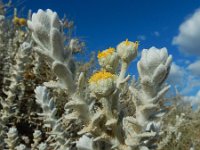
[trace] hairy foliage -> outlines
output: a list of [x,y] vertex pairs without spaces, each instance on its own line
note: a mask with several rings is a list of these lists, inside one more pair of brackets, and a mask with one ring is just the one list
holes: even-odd
[[[84,62],[73,58],[78,54],[82,56],[85,44],[78,39],[72,37],[73,27],[73,22],[69,21],[65,18],[61,21],[56,13],[50,10],[45,11],[41,10],[33,14],[29,13],[25,19],[19,16],[16,8],[12,20],[8,19],[5,15],[6,8],[10,4],[5,5],[1,1],[0,6],[0,102],[0,149],[19,150],[47,150],[51,149],[68,150],[100,150],[104,149],[127,150],[133,150],[174,149],[174,150],[195,148],[199,150],[200,124],[199,112],[192,110],[189,103],[185,103],[180,95],[174,97],[166,98],[165,95],[170,87],[165,81],[169,73],[172,56],[168,54],[166,48],[158,49],[154,47],[142,51],[142,55],[137,65],[139,74],[139,79],[137,80],[129,75],[126,76],[130,62],[137,57],[138,47],[138,42],[133,42],[126,40],[120,43],[114,48],[109,48],[98,53],[97,57],[93,53],[89,62]],[[99,72],[95,65],[97,59],[99,64]]]

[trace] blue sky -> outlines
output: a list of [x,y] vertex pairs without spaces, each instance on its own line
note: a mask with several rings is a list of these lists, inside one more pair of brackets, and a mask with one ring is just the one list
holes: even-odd
[[[173,81],[172,83],[177,85],[182,82],[179,86],[181,92],[186,95],[194,95],[200,90],[200,85],[196,85],[190,89],[184,89],[186,85],[190,86],[189,80],[200,83],[200,71],[192,69],[189,66],[195,63],[200,66],[199,60],[200,56],[200,50],[196,49],[192,52],[190,52],[190,46],[185,48],[183,43],[178,40],[172,44],[174,37],[181,35],[180,39],[187,37],[180,33],[185,33],[184,31],[180,31],[178,28],[188,20],[193,20],[191,19],[200,6],[200,0],[25,0],[22,5],[18,5],[19,1],[13,0],[14,5],[20,8],[24,7],[23,14],[30,8],[34,13],[39,9],[45,9],[49,8],[57,12],[61,18],[66,14],[68,18],[74,21],[76,26],[74,36],[80,38],[86,42],[87,50],[88,52],[102,50],[111,47],[115,47],[118,43],[127,38],[132,41],[139,40],[140,42],[140,51],[144,48],[148,49],[152,46],[156,46],[158,48],[166,47],[171,55],[172,54],[174,59],[172,76],[170,80],[183,78],[179,82]],[[135,61],[129,69],[134,75],[136,71],[136,63]],[[200,36],[196,35],[192,35],[200,44]],[[199,21],[197,21],[196,25],[191,27],[198,30]],[[183,30],[187,30],[186,26]]]

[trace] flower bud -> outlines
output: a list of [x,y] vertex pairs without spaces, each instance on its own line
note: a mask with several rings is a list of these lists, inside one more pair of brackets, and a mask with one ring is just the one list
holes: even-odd
[[114,90],[115,85],[114,83],[115,79],[115,75],[111,74],[110,72],[106,72],[105,70],[98,72],[92,75],[90,79],[89,80],[89,87],[91,91],[95,93],[96,96],[107,96],[111,94]]
[[18,17],[14,17],[12,21],[14,25],[18,25],[20,19]]
[[138,63],[138,70],[139,74],[142,78],[144,76],[148,76],[152,77],[156,69],[162,64],[166,69],[164,70],[169,70],[168,67],[169,69],[172,60],[172,56],[170,54],[169,56],[166,48],[163,48],[159,49],[155,47],[151,47],[150,49],[144,49],[142,52],[141,59]]
[[27,22],[25,18],[19,18],[19,25],[22,26],[26,26]]
[[126,62],[128,63],[134,59],[137,55],[138,45],[139,45],[137,41],[135,42],[128,41],[128,38],[127,40],[120,43],[117,47],[117,52],[121,59]]
[[112,72],[114,72],[116,69],[118,65],[118,57],[117,53],[116,53],[114,48],[109,48],[101,52],[99,52],[97,58],[98,56],[98,60],[101,67],[107,71]]

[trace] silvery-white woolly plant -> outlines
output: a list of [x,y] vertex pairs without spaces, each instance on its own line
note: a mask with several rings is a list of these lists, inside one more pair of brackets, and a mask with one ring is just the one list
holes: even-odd
[[[45,100],[43,96],[37,97],[37,101],[43,109],[43,113],[49,117],[44,117],[44,123],[49,122],[52,133],[55,125],[60,127],[58,131],[62,132],[60,129],[65,130],[60,122],[70,122],[80,126],[79,131],[75,131],[78,139],[74,140],[68,135],[60,134],[54,134],[55,141],[63,138],[63,142],[55,146],[61,149],[65,148],[61,146],[66,140],[65,149],[68,144],[68,149],[75,143],[79,150],[89,149],[87,150],[106,149],[156,149],[159,145],[158,139],[162,132],[162,118],[166,111],[160,107],[160,102],[170,87],[164,83],[170,71],[170,65],[172,60],[172,56],[168,54],[166,48],[158,49],[154,47],[142,51],[142,55],[138,65],[139,76],[138,87],[135,84],[129,85],[130,75],[126,75],[129,64],[136,58],[139,42],[124,41],[119,44],[116,49],[111,47],[97,54],[98,61],[101,68],[88,79],[88,84],[85,80],[85,76],[84,72],[80,73],[78,80],[73,78],[73,71],[71,70],[72,50],[75,46],[73,40],[69,41],[69,46],[66,52],[64,50],[64,41],[63,24],[59,19],[57,14],[48,9],[47,11],[40,10],[32,15],[31,21],[28,21],[28,26],[32,33],[32,37],[37,45],[33,48],[40,54],[48,57],[51,64],[51,68],[57,77],[57,81],[52,81],[43,83],[46,87],[53,88],[61,88],[67,91],[69,95],[69,99],[65,105],[65,112],[61,118],[55,118],[56,107],[45,103],[53,103],[52,100]],[[132,116],[120,115],[122,111],[119,99],[123,100],[122,93],[124,88],[127,88],[131,94],[130,100],[134,103],[136,111]],[[38,87],[36,89],[36,97],[40,93],[47,94],[45,87]],[[48,105],[49,112],[45,109]],[[85,92],[90,92],[87,94],[82,94]],[[49,118],[50,116],[54,118]]]
[[[162,150],[172,141],[177,145],[185,135],[184,131],[179,129],[183,127],[187,114],[179,113],[174,113],[177,108],[164,105],[167,99],[165,96],[170,87],[166,82],[169,73],[172,60],[172,56],[168,54],[167,48],[153,48],[141,50],[141,57],[137,63],[138,79],[128,74],[127,70],[138,55],[139,41],[132,42],[127,39],[121,42],[115,47],[110,47],[98,52],[96,59],[99,64],[98,70],[90,71],[90,65],[93,60],[82,66],[76,65],[79,63],[73,58],[76,53],[81,52],[84,45],[76,38],[71,38],[71,35],[72,23],[67,23],[69,32],[66,35],[66,24],[63,20],[59,18],[57,13],[49,9],[45,10],[38,10],[38,12],[31,14],[31,10],[28,16],[28,20],[20,17],[15,9],[11,27],[6,24],[6,17],[2,14],[0,18],[0,58],[4,61],[0,63],[1,92],[0,99],[1,104],[0,111],[0,149],[19,150],[126,150]],[[189,142],[196,144],[194,139]]]

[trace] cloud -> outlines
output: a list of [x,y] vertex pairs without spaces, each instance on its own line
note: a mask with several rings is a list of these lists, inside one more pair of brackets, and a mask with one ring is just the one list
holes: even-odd
[[198,61],[197,61],[189,65],[187,69],[190,71],[191,71],[192,74],[196,76],[200,76],[200,60]]
[[173,39],[172,44],[177,45],[180,51],[186,54],[195,55],[196,55],[200,56],[200,9],[198,9],[195,13],[181,24],[179,28],[179,34],[175,37]]
[[176,62],[179,64],[188,65],[192,62],[190,60],[182,58],[178,58],[180,59],[176,59]]
[[181,91],[182,94],[185,95],[189,94],[189,93],[193,92],[197,89],[200,89],[200,78],[198,77],[196,77],[192,75],[188,72],[187,73],[186,77],[184,81],[185,84]]
[[181,68],[183,67],[177,65],[177,64],[173,62],[171,66],[170,73],[169,72],[168,82],[173,85],[178,86],[183,86],[183,83],[186,72],[185,72],[184,68]]
[[157,31],[156,30],[153,34],[157,37],[161,36],[159,35],[161,34]]
[[138,35],[137,38],[138,40],[142,40],[142,41],[146,40],[146,36],[144,35]]
[[184,96],[183,100],[184,98],[184,101],[189,101],[191,104],[192,105],[200,104],[200,89],[196,94],[195,96]]
[[191,92],[197,89],[198,88],[200,88],[200,80],[199,76],[194,75],[191,71],[190,73],[189,66],[193,64],[191,64],[185,67],[183,67],[179,65],[174,62],[173,62],[171,66],[170,72],[168,77],[167,82],[173,86],[176,86],[179,90],[180,93],[184,95],[188,95]]

